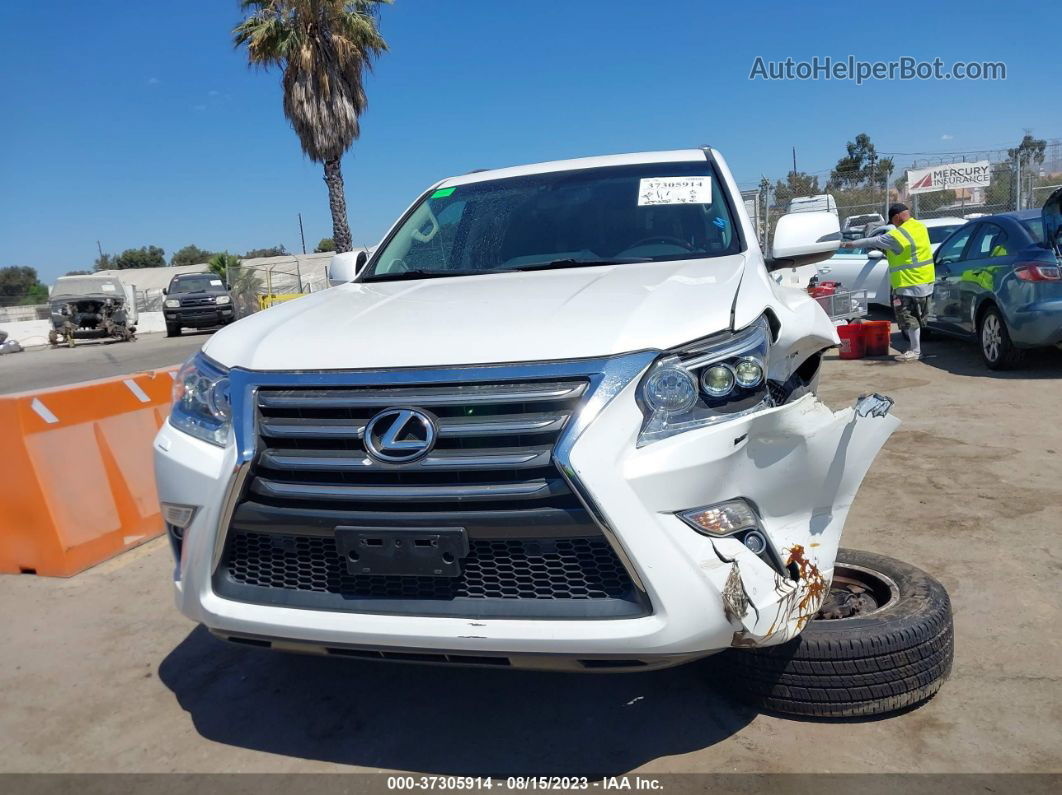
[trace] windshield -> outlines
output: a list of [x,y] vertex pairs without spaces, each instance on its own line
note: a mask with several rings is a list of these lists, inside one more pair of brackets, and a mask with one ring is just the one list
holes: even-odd
[[962,225],[957,223],[956,225],[938,226],[928,227],[927,230],[931,244],[938,244],[943,242],[948,236]]
[[569,267],[714,257],[738,252],[741,248],[723,190],[710,164],[706,161],[620,166],[548,173],[484,181],[437,190],[420,201],[376,254],[361,281],[476,274],[554,267]]
[[217,276],[208,274],[185,277],[182,277],[171,282],[169,289],[169,293],[173,294],[204,291],[209,292],[218,292],[224,290],[224,285],[222,279]]
[[60,296],[112,295],[116,298],[124,296],[122,285],[117,279],[94,277],[62,277],[57,280],[52,292],[53,299]]

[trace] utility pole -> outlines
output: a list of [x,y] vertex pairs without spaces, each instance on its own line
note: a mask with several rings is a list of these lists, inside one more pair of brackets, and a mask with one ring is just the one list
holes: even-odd
[[299,211],[298,216],[302,252],[305,256],[306,252],[306,247],[304,234],[303,223],[301,213]]
[[797,171],[796,150],[794,145],[792,148],[793,171],[795,175]]
[[1015,163],[1016,171],[1016,178],[1015,182],[1016,192],[1016,204],[1015,209],[1019,211],[1022,209],[1021,181],[1022,177],[1022,172],[1021,163],[1022,157],[1020,149],[1016,153]]
[[[966,194],[969,189],[967,188],[963,188],[962,191],[960,206],[960,216],[965,216],[965,204]],[[962,157],[962,162],[965,163],[965,153]]]

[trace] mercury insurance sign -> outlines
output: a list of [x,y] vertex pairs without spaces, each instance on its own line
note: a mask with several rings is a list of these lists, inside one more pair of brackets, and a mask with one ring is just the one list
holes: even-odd
[[949,189],[980,188],[989,187],[991,180],[991,165],[989,161],[977,161],[946,164],[923,169],[907,169],[908,193],[913,195]]

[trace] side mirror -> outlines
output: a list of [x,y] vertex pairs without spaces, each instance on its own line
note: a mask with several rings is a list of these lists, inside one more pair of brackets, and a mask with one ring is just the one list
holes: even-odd
[[168,288],[164,288],[166,287],[162,288],[162,294],[164,295],[168,295]]
[[883,252],[877,249],[870,249],[868,252],[868,257],[872,259],[881,259],[883,256]]
[[328,268],[328,275],[330,286],[334,286],[352,281],[367,261],[367,256],[365,251],[357,252],[343,252],[333,256]]
[[830,212],[799,212],[784,215],[779,218],[774,235],[771,256],[767,264],[769,270],[806,265],[827,259],[838,249],[840,241],[840,227],[837,215]]

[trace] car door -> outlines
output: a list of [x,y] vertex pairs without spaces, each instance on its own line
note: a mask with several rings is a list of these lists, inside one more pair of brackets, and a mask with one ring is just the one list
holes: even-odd
[[1012,240],[1006,229],[1000,224],[992,222],[982,222],[976,231],[962,261],[962,268],[958,276],[955,324],[959,330],[971,334],[976,333],[975,322],[975,312],[984,297],[993,292],[997,273],[1011,266],[1021,242]]
[[958,230],[940,246],[934,256],[935,270],[934,290],[929,302],[928,313],[928,321],[933,325],[951,331],[957,331],[959,318],[959,281],[964,265],[964,258],[972,237],[979,224],[968,224]]

